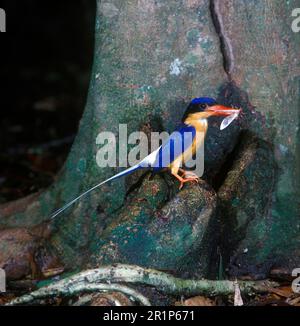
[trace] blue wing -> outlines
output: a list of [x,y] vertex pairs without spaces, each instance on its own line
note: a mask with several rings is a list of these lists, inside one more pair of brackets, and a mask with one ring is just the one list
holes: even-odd
[[155,173],[163,168],[167,167],[179,156],[192,145],[194,139],[196,135],[196,131],[194,127],[189,125],[182,124],[178,127],[162,145],[158,153],[155,161],[152,166]]

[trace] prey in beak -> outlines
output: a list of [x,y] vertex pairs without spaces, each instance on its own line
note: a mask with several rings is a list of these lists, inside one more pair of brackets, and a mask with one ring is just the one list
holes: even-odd
[[220,126],[220,130],[224,130],[226,128],[236,119],[237,119],[241,111],[241,109],[240,109],[229,107],[222,105],[217,104],[207,108],[206,111],[213,113],[212,115],[215,116],[225,116]]

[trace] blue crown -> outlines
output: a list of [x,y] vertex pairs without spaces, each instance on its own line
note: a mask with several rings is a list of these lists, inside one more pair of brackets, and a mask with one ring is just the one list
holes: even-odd
[[212,105],[217,103],[215,99],[208,97],[201,97],[199,98],[194,98],[191,102],[191,104],[207,104]]

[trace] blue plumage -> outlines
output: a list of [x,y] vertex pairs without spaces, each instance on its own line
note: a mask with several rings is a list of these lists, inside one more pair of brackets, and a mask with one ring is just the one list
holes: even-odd
[[194,105],[195,104],[204,104],[213,105],[217,103],[215,99],[208,97],[201,97],[199,98],[194,98],[191,102],[190,104]]
[[191,146],[196,135],[196,131],[194,127],[186,124],[181,124],[170,136],[166,141],[161,147],[159,151],[156,159],[152,166],[154,172],[157,172],[162,169],[169,166],[175,159],[183,153]]

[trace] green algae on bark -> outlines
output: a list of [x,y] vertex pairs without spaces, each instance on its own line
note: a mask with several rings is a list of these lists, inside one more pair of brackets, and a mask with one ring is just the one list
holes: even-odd
[[93,259],[99,265],[114,263],[133,263],[141,266],[157,268],[165,270],[171,270],[176,273],[202,276],[207,275],[213,268],[211,262],[216,252],[216,242],[217,238],[215,209],[216,205],[216,196],[214,192],[204,181],[197,185],[188,186],[170,199],[168,197],[167,185],[159,175],[152,180],[145,180],[139,189],[132,194],[132,198],[128,198],[128,203],[124,205],[119,215],[119,219],[111,223],[103,233],[97,244],[98,248],[95,252]]
[[[242,135],[239,145],[235,151],[232,166],[229,170],[223,183],[218,191],[219,203],[219,212],[222,228],[222,242],[223,254],[230,263],[231,273],[238,275],[243,274],[261,274],[262,264],[265,263],[265,273],[268,272],[271,257],[268,257],[271,249],[275,246],[273,241],[267,240],[271,231],[273,220],[271,213],[272,202],[272,198],[276,183],[276,175],[277,169],[273,153],[272,145],[247,132]],[[273,257],[274,264],[280,257]],[[262,256],[266,256],[264,261],[258,258]]]

